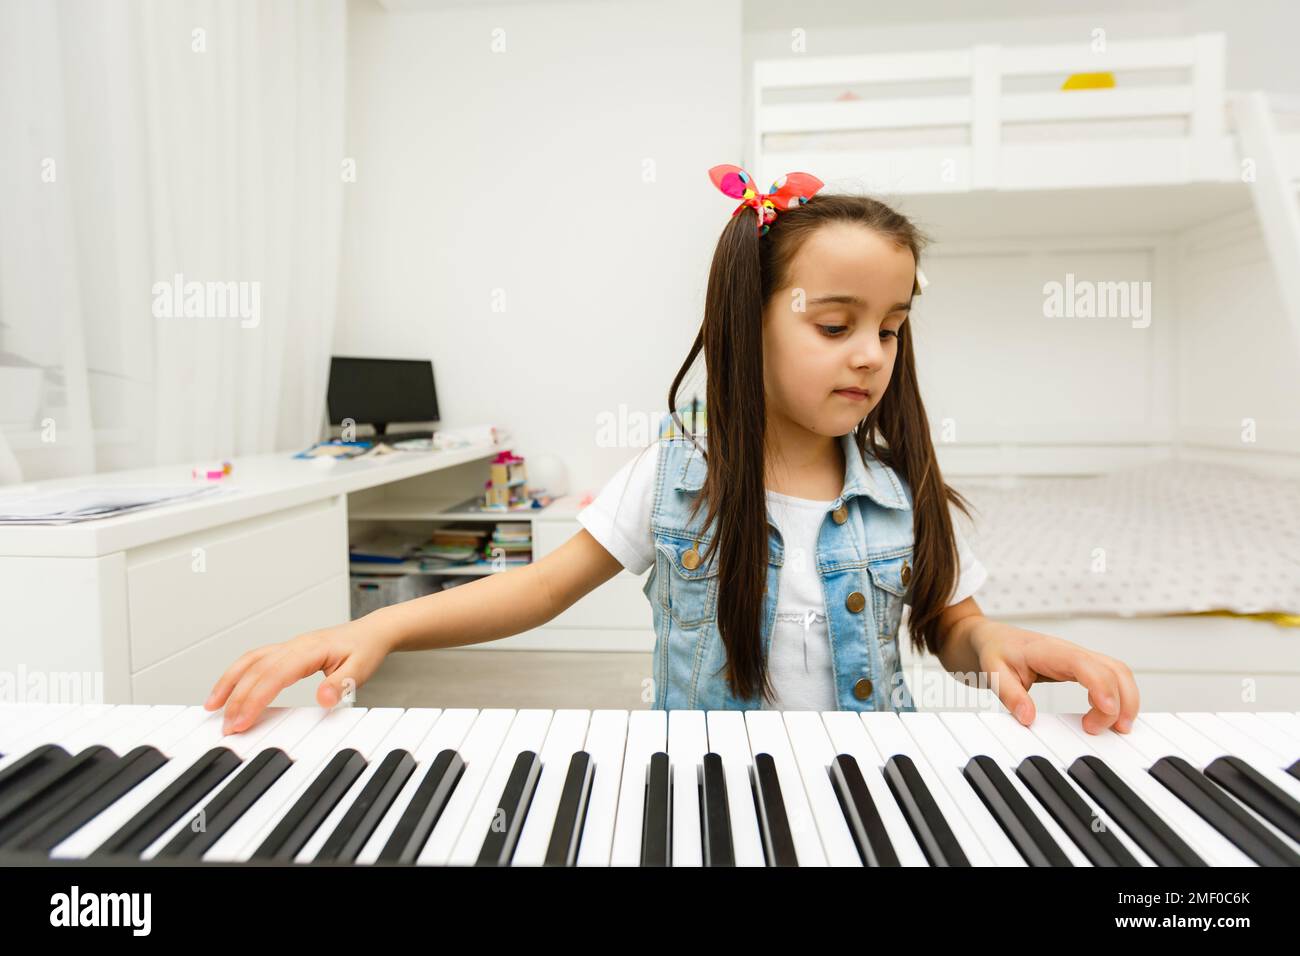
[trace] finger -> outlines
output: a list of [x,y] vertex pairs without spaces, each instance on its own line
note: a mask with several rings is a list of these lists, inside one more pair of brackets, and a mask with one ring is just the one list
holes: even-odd
[[344,699],[355,700],[355,693],[361,682],[360,668],[354,657],[348,657],[333,670],[328,672],[326,678],[318,687],[316,698],[320,706],[331,709]]
[[1106,664],[1114,674],[1118,687],[1120,702],[1120,711],[1114,725],[1115,730],[1124,733],[1130,732],[1140,707],[1140,696],[1136,680],[1130,668],[1122,662],[1114,659],[1106,659]]
[[291,684],[321,669],[322,663],[319,657],[296,648],[262,659],[249,670],[236,688],[227,707],[226,733],[239,733],[251,726],[280,691]]
[[203,706],[208,710],[215,710],[223,705],[240,678],[252,664],[274,649],[277,645],[264,645],[249,651],[242,655],[223,673],[214,686]]
[[1088,690],[1088,699],[1091,707],[1082,720],[1083,729],[1088,733],[1099,734],[1111,727],[1120,715],[1120,703],[1119,684],[1116,674],[1095,656],[1085,652],[1077,656],[1072,665],[1077,681]]
[[1082,724],[1086,732],[1097,734],[1109,728],[1120,715],[1119,683],[1115,672],[1108,666],[1109,659],[1081,648],[1061,642],[1032,647],[1027,657],[1027,663],[1037,673],[1065,681],[1076,681],[1087,689],[1091,708],[1083,717]]
[[997,684],[994,689],[1000,701],[1015,718],[1024,726],[1029,726],[1033,722],[1036,712],[1034,704],[1023,681],[1010,666],[1004,661],[998,663],[992,673]]

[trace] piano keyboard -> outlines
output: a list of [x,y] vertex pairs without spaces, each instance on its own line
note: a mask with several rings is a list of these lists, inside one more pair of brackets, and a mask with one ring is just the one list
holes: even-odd
[[223,738],[222,715],[187,706],[4,704],[0,714],[0,855],[26,861],[56,860],[533,866],[1294,866],[1300,864],[1300,713],[1145,713],[1130,734],[1086,734],[1077,715],[1040,714],[1028,729],[1004,713],[736,712],[494,709],[270,708],[254,728]]

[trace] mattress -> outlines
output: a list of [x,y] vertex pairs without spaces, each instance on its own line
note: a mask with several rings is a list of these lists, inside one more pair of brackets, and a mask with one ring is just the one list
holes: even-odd
[[949,480],[972,503],[973,525],[957,512],[964,534],[990,574],[975,598],[988,616],[1005,618],[1080,615],[1159,615],[1216,612],[1265,616],[1283,625],[1300,613],[1300,479],[1209,463],[1165,461],[1091,478],[1034,478],[1007,488],[976,481]]

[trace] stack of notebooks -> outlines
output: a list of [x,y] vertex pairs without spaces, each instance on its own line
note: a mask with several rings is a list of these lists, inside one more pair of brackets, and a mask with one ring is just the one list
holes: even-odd
[[448,567],[474,564],[480,559],[488,533],[485,528],[478,526],[450,526],[434,530],[428,541],[414,549],[414,556],[419,558],[421,570],[435,570]]
[[495,526],[490,540],[485,551],[485,560],[494,564],[502,561],[505,566],[511,566],[528,564],[532,558],[531,522],[498,522]]

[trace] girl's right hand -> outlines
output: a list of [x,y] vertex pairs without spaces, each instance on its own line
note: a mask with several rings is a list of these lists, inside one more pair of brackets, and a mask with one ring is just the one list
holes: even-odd
[[252,726],[264,710],[285,687],[321,671],[327,678],[317,689],[316,700],[324,708],[334,707],[346,694],[353,693],[373,675],[392,648],[373,623],[363,618],[342,625],[304,633],[288,641],[256,648],[244,654],[230,666],[217,682],[204,705],[208,711],[226,705],[223,734],[238,733]]

